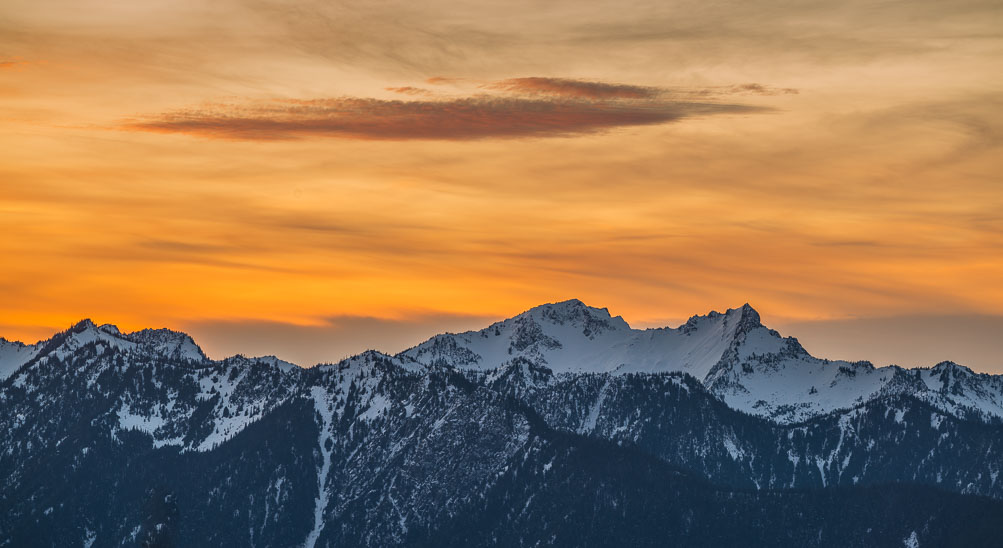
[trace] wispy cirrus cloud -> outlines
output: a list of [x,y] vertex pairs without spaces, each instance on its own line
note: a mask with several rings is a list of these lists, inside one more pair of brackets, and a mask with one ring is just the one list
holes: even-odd
[[422,88],[411,86],[401,86],[399,87],[386,87],[385,90],[405,95],[430,95],[431,93],[429,90]]
[[661,95],[665,90],[655,87],[621,84],[613,84],[602,82],[546,77],[524,77],[503,80],[484,85],[485,88],[537,95],[548,95],[584,99],[650,99]]
[[28,64],[28,62],[21,59],[11,58],[5,59],[0,59],[0,70],[22,68]]
[[[716,114],[759,112],[767,110],[760,106],[691,100],[673,100],[662,97],[660,88],[549,78],[520,78],[487,85],[502,94],[481,93],[462,97],[444,97],[440,99],[390,100],[371,98],[347,97],[301,100],[287,99],[236,104],[216,104],[164,113],[127,122],[120,128],[135,131],[188,134],[211,138],[253,140],[277,140],[322,137],[375,140],[470,140],[492,138],[548,137],[590,134],[621,127],[666,124],[690,117]],[[419,88],[387,88],[403,94],[420,94]]]
[[772,95],[793,94],[799,94],[799,90],[794,88],[782,88],[764,85],[757,83],[747,83],[728,87],[725,91],[732,94],[748,94],[772,96]]
[[426,79],[426,83],[433,85],[448,85],[461,83],[466,80],[463,78],[449,77],[437,76],[433,76]]

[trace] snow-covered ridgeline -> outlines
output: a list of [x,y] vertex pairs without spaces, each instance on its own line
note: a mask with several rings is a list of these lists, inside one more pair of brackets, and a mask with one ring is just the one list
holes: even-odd
[[911,394],[955,416],[1003,419],[1003,377],[976,373],[949,361],[930,368],[907,369],[895,366],[877,368],[867,362],[834,361],[813,357],[796,341],[762,325],[759,315],[750,305],[694,317],[678,328],[632,329],[620,316],[612,317],[606,309],[591,308],[578,300],[540,306],[478,331],[439,335],[399,355],[427,365],[443,363],[478,371],[498,371],[517,360],[525,360],[550,369],[556,376],[586,373],[658,373],[681,372],[694,376],[733,408],[781,422],[795,422],[852,407],[889,394]]
[[146,329],[130,333],[122,333],[116,326],[109,324],[97,326],[90,320],[83,320],[67,330],[49,339],[30,345],[0,339],[0,381],[9,377],[22,367],[37,357],[52,356],[64,359],[83,347],[92,344],[125,352],[133,352],[159,356],[167,359],[199,363],[207,363],[208,359],[201,349],[188,334],[164,329]]
[[[626,374],[632,373],[653,374],[680,372],[694,376],[731,407],[780,422],[798,422],[894,394],[911,394],[954,416],[992,420],[1003,420],[1003,377],[976,373],[950,361],[928,368],[874,367],[866,362],[832,361],[813,357],[794,339],[763,326],[758,313],[749,305],[692,318],[677,328],[632,329],[622,318],[575,300],[539,306],[478,331],[436,336],[392,358],[372,351],[341,362],[361,366],[375,356],[393,360],[395,366],[421,375],[428,367],[451,367],[496,375],[517,363],[524,369],[530,364],[559,376],[595,373]],[[62,358],[91,343],[130,354],[154,355],[211,369],[224,362],[211,362],[188,335],[164,329],[122,333],[112,325],[97,326],[86,320],[50,340],[28,345],[0,340],[0,380],[14,374],[17,387],[23,385],[23,376],[15,373],[27,363],[50,355]],[[227,373],[198,375],[200,398],[209,399],[218,395],[212,432],[194,448],[205,450],[229,438],[260,417],[262,406],[230,405],[236,384],[244,381],[242,372],[233,380]],[[156,410],[137,422],[134,410],[124,407],[123,428],[152,428]],[[283,373],[296,376],[303,370],[276,357],[245,359],[279,369]],[[371,420],[390,405],[377,394],[362,417]],[[158,443],[179,444],[177,435],[160,435]]]

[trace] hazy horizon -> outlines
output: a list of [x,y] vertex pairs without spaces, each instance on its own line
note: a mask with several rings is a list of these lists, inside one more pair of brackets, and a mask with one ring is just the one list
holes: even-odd
[[[835,360],[870,361],[876,366],[896,365],[907,368],[930,367],[944,361],[953,361],[981,373],[1003,374],[1003,340],[997,335],[1003,331],[1003,316],[981,315],[887,317],[826,320],[796,320],[774,317],[753,305],[761,315],[763,324],[785,336],[794,336],[813,356]],[[321,363],[332,363],[370,349],[393,355],[442,333],[478,330],[522,312],[522,310],[506,316],[417,315],[409,318],[387,319],[360,316],[328,318],[326,324],[311,326],[265,321],[183,322],[179,325],[153,325],[123,330],[129,332],[147,327],[172,329],[190,334],[211,359],[221,359],[238,354],[249,356],[272,355],[305,368]],[[667,327],[675,328],[685,323],[689,317],[642,323],[623,318],[634,329]],[[33,340],[19,340],[29,344],[45,339],[70,326],[53,327]],[[104,318],[89,318],[97,324],[117,324]],[[17,340],[0,332],[0,337]],[[611,309],[611,316],[622,315]],[[695,313],[702,316],[711,310]],[[603,308],[587,302],[590,307]]]

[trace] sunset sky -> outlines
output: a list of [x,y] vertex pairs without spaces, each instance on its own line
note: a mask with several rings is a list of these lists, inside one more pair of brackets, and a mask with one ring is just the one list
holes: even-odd
[[550,1],[459,2],[222,0],[74,1],[4,0],[0,6],[0,337],[33,342],[86,317],[132,329],[165,326],[190,332],[214,358],[236,353],[275,354],[308,366],[373,347],[394,352],[444,330],[474,329],[541,303],[576,298],[622,316],[635,327],[677,325],[693,314],[752,303],[766,324],[797,337],[816,355],[915,366],[951,359],[983,371],[1003,373],[1003,10],[999,0],[879,2]]

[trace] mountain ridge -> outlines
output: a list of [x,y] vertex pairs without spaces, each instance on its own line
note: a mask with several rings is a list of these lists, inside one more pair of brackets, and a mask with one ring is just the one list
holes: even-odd
[[[794,337],[786,337],[762,324],[759,313],[747,303],[739,307],[692,317],[678,327],[634,329],[620,316],[612,316],[607,308],[594,308],[577,299],[539,305],[476,331],[439,334],[396,354],[379,354],[426,367],[441,365],[480,371],[497,370],[520,358],[559,374],[604,373],[613,374],[683,372],[695,377],[733,408],[780,422],[794,422],[856,406],[882,396],[899,393],[911,393],[956,416],[978,415],[987,420],[1003,420],[1003,376],[979,373],[948,360],[929,367],[872,366],[871,362],[831,360],[813,357]],[[89,318],[46,340],[30,345],[0,340],[0,380],[11,377],[17,369],[47,352],[65,352],[92,342],[149,355],[186,360],[201,365],[213,363],[187,333],[165,329],[145,329],[123,334],[112,324],[96,325]],[[247,360],[272,364],[288,370],[295,365],[270,355]]]
[[[578,299],[570,299],[535,306],[509,318],[497,321],[479,330],[457,333],[449,332],[433,335],[424,341],[396,353],[390,353],[374,348],[366,351],[374,351],[389,355],[400,355],[440,337],[469,333],[479,333],[494,329],[516,319],[529,316],[536,312],[541,311],[552,317],[563,307],[584,308],[593,313],[592,317],[605,318],[635,332],[654,332],[672,330],[687,332],[696,330],[702,320],[728,317],[737,313],[747,325],[754,327],[763,327],[779,336],[779,332],[762,325],[759,312],[747,302],[737,308],[729,308],[722,312],[712,310],[705,314],[695,314],[676,327],[669,326],[633,328],[619,315],[613,316],[606,307],[600,308],[590,306]],[[74,323],[67,329],[56,333],[52,336],[32,343],[0,337],[0,349],[4,344],[30,348],[41,346],[58,336],[67,332],[82,329],[96,330],[114,336],[130,340],[147,333],[159,333],[170,334],[190,340],[201,352],[201,348],[189,333],[164,327],[156,328],[144,328],[129,332],[122,332],[115,324],[107,323],[98,325],[88,317]],[[942,361],[928,366],[907,367],[889,364],[906,370],[929,369],[942,364],[955,364],[975,374],[1001,375],[974,371],[969,367],[950,360]],[[333,362],[319,362],[310,366],[287,361],[273,355],[257,356],[247,356],[241,352],[232,356],[225,356],[215,361],[219,361],[236,356],[243,356],[253,358],[275,358],[302,368],[308,368]],[[792,341],[801,347],[797,337],[783,336],[783,340]],[[857,360],[849,363],[871,364],[868,360]]]
[[[273,357],[212,359],[179,351],[190,338],[169,330],[146,330],[135,336],[83,321],[32,348],[36,353],[0,385],[0,546],[42,544],[104,546],[284,546],[288,545],[433,546],[480,538],[474,545],[522,544],[583,545],[583,530],[562,526],[565,516],[594,516],[592,534],[617,531],[625,537],[602,537],[606,545],[658,545],[670,537],[686,545],[748,546],[748,538],[764,538],[762,546],[830,546],[887,544],[914,537],[923,545],[990,545],[1003,531],[993,517],[1002,505],[1003,425],[995,416],[966,411],[962,403],[997,395],[996,379],[946,361],[926,370],[887,370],[864,363],[822,361],[763,325],[751,306],[695,317],[679,328],[634,330],[605,311],[567,300],[496,323],[480,331],[441,335],[395,355],[370,350],[337,362],[303,369]],[[800,385],[781,382],[793,369],[820,386],[814,395],[802,382],[801,401],[776,400],[750,410],[733,402]],[[836,392],[888,375],[875,394],[844,407],[830,405],[826,373],[834,376]],[[629,368],[618,362],[594,369],[568,367],[581,356],[591,364],[632,355],[644,357]],[[677,363],[642,351],[669,349],[690,360]],[[967,530],[957,517],[978,516],[979,530]],[[481,523],[494,541],[479,536],[467,523]],[[28,346],[7,343],[19,360]],[[846,507],[871,509],[847,518]]]

